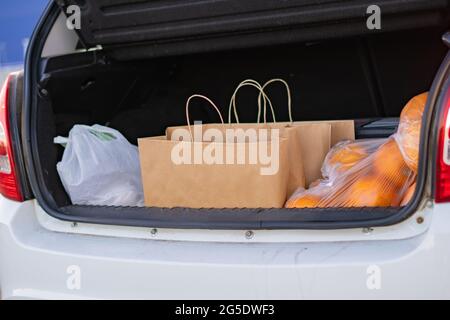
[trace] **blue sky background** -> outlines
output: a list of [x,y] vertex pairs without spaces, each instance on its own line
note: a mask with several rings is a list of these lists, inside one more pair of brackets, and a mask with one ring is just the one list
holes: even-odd
[[32,32],[49,0],[0,0],[0,66],[22,64],[24,59],[24,48],[22,43],[24,39],[30,38]]

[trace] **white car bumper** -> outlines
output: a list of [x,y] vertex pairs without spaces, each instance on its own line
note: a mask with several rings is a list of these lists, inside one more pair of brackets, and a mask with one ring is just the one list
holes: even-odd
[[433,298],[450,298],[450,213],[445,212],[445,207],[434,206],[433,220],[427,231],[417,236],[402,240],[293,243],[235,243],[168,241],[67,233],[51,231],[43,227],[36,217],[35,202],[17,203],[0,198],[0,286],[3,299],[27,298],[50,299],[260,299],[302,299],[329,298],[348,299]]

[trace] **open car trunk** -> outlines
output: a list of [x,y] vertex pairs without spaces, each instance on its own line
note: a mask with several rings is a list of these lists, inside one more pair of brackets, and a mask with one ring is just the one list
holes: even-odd
[[[395,208],[240,209],[203,209],[76,206],[72,204],[61,183],[55,167],[65,149],[53,143],[54,136],[66,136],[75,124],[100,124],[119,130],[131,143],[136,144],[138,138],[162,135],[167,127],[185,124],[185,101],[193,93],[204,94],[216,102],[226,118],[229,99],[235,88],[241,81],[249,78],[264,82],[273,78],[282,78],[289,83],[292,93],[292,112],[294,121],[319,120],[354,119],[356,138],[377,138],[390,136],[396,129],[400,112],[410,98],[429,89],[446,52],[440,36],[446,31],[448,20],[448,3],[444,1],[437,6],[402,15],[400,10],[395,11],[404,23],[392,21],[387,31],[371,33],[353,26],[354,20],[339,23],[339,32],[332,26],[321,25],[322,34],[311,31],[309,36],[286,36],[293,29],[277,31],[281,38],[272,37],[274,30],[268,25],[246,36],[248,40],[225,41],[223,35],[232,32],[236,37],[236,28],[218,30],[202,45],[198,37],[194,40],[169,28],[164,41],[154,36],[157,24],[145,25],[145,30],[124,25],[125,12],[137,13],[146,8],[149,17],[153,9],[144,6],[150,2],[141,2],[126,6],[118,1],[98,1],[105,4],[100,14],[93,7],[83,10],[83,19],[92,27],[86,31],[80,31],[80,46],[102,45],[104,50],[84,51],[68,55],[42,58],[39,65],[38,93],[30,124],[35,137],[33,155],[45,209],[63,220],[152,227],[228,229],[315,228],[342,228],[388,224],[396,221],[392,218],[403,209]],[[243,90],[239,95],[239,117],[242,122],[256,122],[255,90]],[[288,121],[288,109],[276,107],[286,105],[284,92],[273,86],[269,91],[279,121]],[[200,101],[191,114],[192,119],[200,119],[205,123],[217,122],[217,115]],[[117,25],[102,29],[100,21],[88,19],[107,19],[118,14]],[[415,28],[413,20],[422,15],[435,17],[424,22],[420,29]],[[66,6],[74,1],[61,1],[61,5]],[[264,43],[264,31],[269,35]]]

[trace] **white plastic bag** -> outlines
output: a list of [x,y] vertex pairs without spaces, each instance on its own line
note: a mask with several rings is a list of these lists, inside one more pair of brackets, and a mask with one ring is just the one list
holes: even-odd
[[70,131],[69,136],[62,160],[57,165],[57,170],[66,191],[69,195],[73,204],[86,205],[127,206],[144,206],[139,159],[137,147],[129,143],[121,133],[113,129],[98,125],[89,126],[83,125],[75,125]]

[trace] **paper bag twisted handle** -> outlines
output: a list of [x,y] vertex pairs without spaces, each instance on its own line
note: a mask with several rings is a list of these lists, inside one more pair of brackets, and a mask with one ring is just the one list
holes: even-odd
[[238,92],[242,87],[246,86],[250,86],[254,87],[259,90],[258,103],[258,110],[257,123],[259,123],[261,115],[261,97],[264,97],[263,102],[263,109],[264,123],[266,123],[266,114],[267,102],[271,110],[273,118],[275,122],[275,115],[274,110],[272,104],[270,100],[263,90],[263,87],[256,81],[252,79],[246,79],[239,84],[235,90],[230,100],[229,108],[228,113],[228,122],[231,123],[231,113],[232,109],[237,123],[239,123],[239,118],[237,113],[236,104],[236,96]]
[[212,105],[219,115],[220,119],[222,124],[224,124],[224,121],[221,113],[219,109],[212,100],[205,96],[197,94],[194,94],[189,97],[186,102],[186,115],[187,123],[189,131],[191,137],[191,141],[193,142],[193,138],[189,116],[189,108],[191,100],[195,98],[200,98],[205,100],[209,102],[210,105]]
[[[268,81],[262,86],[262,90],[259,95],[258,98],[258,104],[262,103],[260,101],[262,97],[262,93],[264,93],[264,89],[269,85],[276,82],[281,82],[285,86],[287,94],[288,104],[288,110],[289,120],[291,124],[293,121],[292,115],[291,98],[291,93],[290,88],[287,82],[284,80],[280,78],[275,78]],[[275,118],[273,115],[274,122],[276,122]]]

